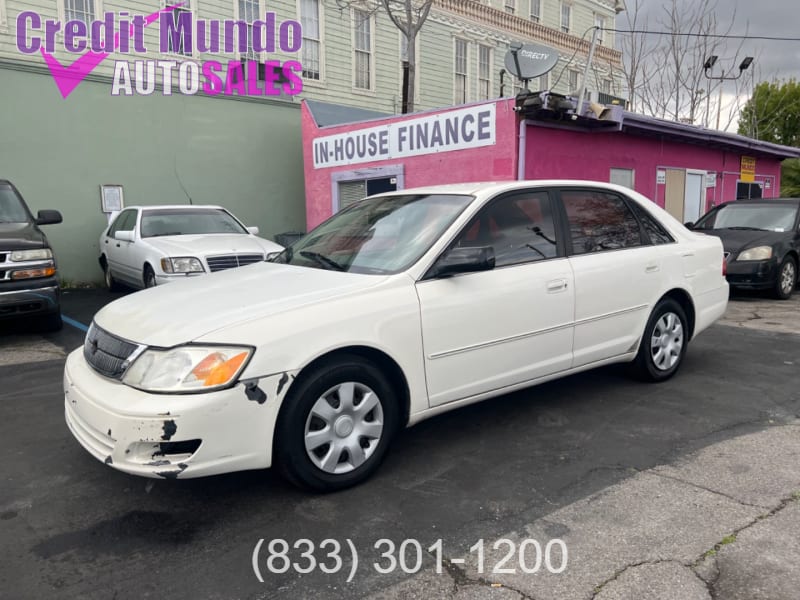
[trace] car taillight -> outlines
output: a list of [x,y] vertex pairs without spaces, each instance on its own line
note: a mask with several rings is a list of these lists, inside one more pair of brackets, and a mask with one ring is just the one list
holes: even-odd
[[724,278],[727,274],[727,261],[725,257],[723,255],[722,268],[722,275]]

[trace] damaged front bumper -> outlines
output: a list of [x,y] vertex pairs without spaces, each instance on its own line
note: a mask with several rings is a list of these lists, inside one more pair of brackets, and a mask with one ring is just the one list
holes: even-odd
[[271,466],[273,434],[279,408],[288,387],[285,381],[295,373],[281,373],[257,379],[247,379],[229,389],[202,394],[149,394],[97,374],[85,361],[81,348],[68,355],[64,375],[65,417],[70,431],[87,451],[102,462],[127,473],[149,477],[190,478]]

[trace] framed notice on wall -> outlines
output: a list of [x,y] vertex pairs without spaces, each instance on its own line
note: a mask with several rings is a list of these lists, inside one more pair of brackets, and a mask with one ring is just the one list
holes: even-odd
[[124,207],[123,192],[123,186],[115,184],[100,185],[101,191],[101,208],[102,212],[110,214],[111,213],[120,211]]

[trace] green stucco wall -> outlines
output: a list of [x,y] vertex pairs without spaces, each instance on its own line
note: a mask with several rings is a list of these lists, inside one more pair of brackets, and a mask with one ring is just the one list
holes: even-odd
[[304,228],[305,212],[299,105],[265,101],[237,100],[181,95],[163,96],[158,89],[152,96],[112,97],[110,81],[85,81],[64,101],[49,74],[0,66],[0,178],[9,179],[17,186],[34,212],[46,207],[62,211],[64,223],[45,227],[57,255],[62,279],[72,282],[101,282],[102,273],[97,263],[99,236],[107,221],[100,208],[100,184],[123,184],[125,205],[189,203],[183,185],[195,204],[222,204],[249,225],[259,226],[263,237],[271,238],[277,233]]

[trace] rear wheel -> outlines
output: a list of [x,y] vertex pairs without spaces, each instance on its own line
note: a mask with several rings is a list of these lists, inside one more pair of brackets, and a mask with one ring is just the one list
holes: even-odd
[[343,356],[321,365],[303,376],[285,398],[275,434],[275,452],[277,466],[288,479],[297,485],[318,491],[331,491],[355,485],[369,477],[379,467],[397,427],[398,413],[397,398],[385,376],[373,365],[357,356]]
[[797,266],[792,257],[788,256],[783,259],[779,267],[778,275],[774,291],[775,296],[779,299],[789,299],[793,294],[797,281]]
[[646,326],[634,364],[638,376],[643,380],[655,382],[663,381],[673,376],[680,366],[685,355],[689,334],[685,312],[679,303],[671,298],[664,298],[655,307]]

